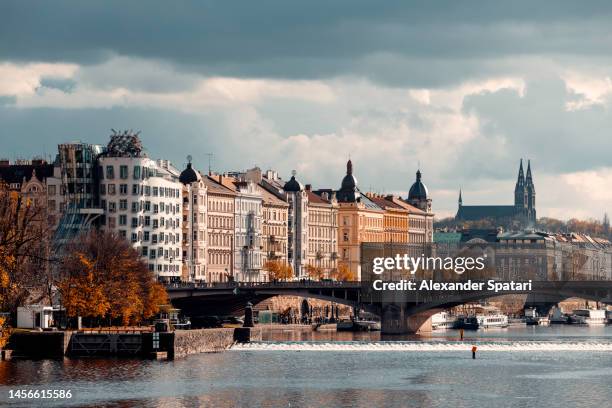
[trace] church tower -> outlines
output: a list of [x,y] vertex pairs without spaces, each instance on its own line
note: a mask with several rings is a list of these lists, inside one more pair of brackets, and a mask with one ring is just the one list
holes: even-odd
[[527,198],[527,220],[530,224],[536,221],[536,208],[535,210],[536,197],[535,188],[533,182],[530,164],[530,161],[528,161],[528,165],[525,183],[525,187]]
[[521,158],[518,176],[515,188],[515,202],[514,200],[515,214],[518,216],[526,216],[527,210],[527,196],[526,183],[523,168],[523,163]]

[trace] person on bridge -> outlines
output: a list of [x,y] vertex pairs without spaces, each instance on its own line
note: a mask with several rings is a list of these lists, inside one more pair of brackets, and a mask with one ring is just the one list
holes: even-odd
[[476,359],[476,354],[477,348],[476,346],[472,346],[472,359]]

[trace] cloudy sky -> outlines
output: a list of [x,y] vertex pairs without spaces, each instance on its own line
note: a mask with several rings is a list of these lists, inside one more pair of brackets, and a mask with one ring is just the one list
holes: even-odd
[[338,187],[350,155],[362,190],[406,194],[419,164],[439,216],[455,214],[458,188],[463,188],[465,204],[511,204],[519,158],[531,158],[540,216],[599,218],[612,207],[612,9],[609,1],[417,2],[327,1],[226,1],[164,2],[0,1],[0,155],[12,159],[53,152],[59,142],[77,140],[106,144],[111,129],[139,129],[150,157],[171,159],[180,168],[191,153],[198,168],[207,168],[209,152],[214,154],[212,166],[217,171],[246,169],[255,165],[276,169],[286,178],[295,168],[301,181],[319,187]]

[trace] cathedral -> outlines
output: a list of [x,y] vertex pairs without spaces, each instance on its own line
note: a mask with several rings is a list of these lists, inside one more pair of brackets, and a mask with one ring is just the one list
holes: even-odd
[[458,221],[468,221],[491,220],[499,225],[527,227],[533,225],[536,220],[535,197],[535,188],[533,182],[530,162],[528,161],[526,177],[523,170],[523,162],[521,158],[517,181],[514,193],[514,205],[463,205],[462,193],[459,191],[458,210],[455,219]]

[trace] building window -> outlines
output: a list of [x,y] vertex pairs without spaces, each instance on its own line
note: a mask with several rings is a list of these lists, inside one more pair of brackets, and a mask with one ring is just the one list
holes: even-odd
[[120,184],[120,194],[123,195],[127,195],[128,189],[127,184]]
[[136,217],[132,217],[131,220],[131,227],[133,228],[137,228],[138,226],[138,218]]
[[139,203],[137,202],[132,202],[131,205],[131,211],[134,213],[138,212],[139,208]]
[[145,216],[144,221],[144,225],[148,227],[149,225],[150,227],[150,216]]
[[145,186],[145,196],[150,196],[151,194],[151,187],[149,186]]
[[114,179],[114,169],[112,165],[108,165],[107,167],[106,165],[106,179]]
[[135,196],[139,195],[139,185],[137,184],[133,184],[132,187],[132,195],[136,195]]
[[128,177],[128,166],[126,165],[120,165],[120,178],[123,179],[127,179]]
[[107,189],[108,194],[111,195],[115,195],[116,193],[116,188],[114,184],[108,184]]
[[153,187],[153,195],[154,197],[158,197],[159,195],[159,191],[158,187]]
[[119,230],[119,236],[125,239],[127,235],[125,230]]
[[127,224],[127,216],[125,215],[120,215],[119,218],[119,225],[122,226],[128,225]]
[[105,184],[101,184],[100,187],[100,195],[105,195],[106,193],[106,188]]
[[119,201],[119,209],[122,211],[126,211],[127,209],[127,200],[123,199]]
[[114,202],[108,202],[108,211],[112,213],[116,212],[116,203]]
[[135,180],[139,180],[141,176],[141,167],[137,165],[133,167],[133,179]]
[[132,233],[131,236],[131,242],[133,243],[137,242],[137,235],[136,233]]
[[144,235],[143,240],[146,242],[148,242],[150,237],[150,232],[148,231],[144,231]]

